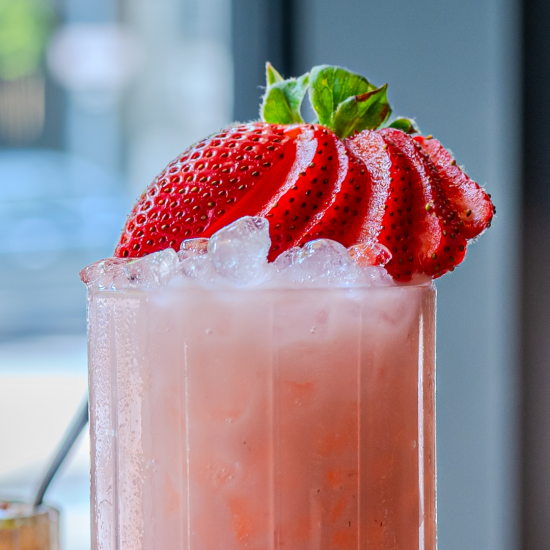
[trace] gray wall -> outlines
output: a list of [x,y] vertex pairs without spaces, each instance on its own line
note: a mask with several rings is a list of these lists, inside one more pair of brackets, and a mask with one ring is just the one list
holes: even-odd
[[[295,57],[289,65],[303,73],[317,63],[340,64],[365,75],[376,84],[389,83],[389,98],[397,114],[415,116],[424,134],[434,133],[467,167],[469,174],[491,192],[498,211],[493,227],[469,251],[464,265],[438,282],[438,513],[441,550],[511,550],[519,547],[518,432],[518,386],[517,267],[519,223],[520,93],[519,0],[388,0],[381,2],[358,0],[295,0],[294,8],[298,16],[294,22]],[[273,39],[273,30],[281,21],[270,17],[265,3],[280,4],[281,0],[233,0],[233,35],[235,62],[235,115],[240,120],[256,117],[265,58],[275,61],[281,52],[281,43]]]

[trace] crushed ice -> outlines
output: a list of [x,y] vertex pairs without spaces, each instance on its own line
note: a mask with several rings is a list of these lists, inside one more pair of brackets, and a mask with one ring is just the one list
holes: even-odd
[[208,250],[207,250],[209,239],[205,238],[194,238],[185,240],[181,243],[180,250],[178,253],[178,256],[181,261],[191,257],[198,257],[206,255]]
[[348,250],[338,242],[326,239],[308,242],[302,247],[291,248],[283,253],[272,263],[268,263],[267,258],[271,244],[268,221],[263,218],[246,216],[221,229],[209,239],[201,238],[184,240],[178,253],[170,248],[136,259],[111,258],[94,263],[81,271],[81,278],[89,287],[104,290],[121,290],[129,288],[162,288],[174,280],[193,285],[246,287],[250,286],[279,287],[374,286],[395,284],[383,267],[371,264],[392,256],[385,248],[368,250],[358,244]]
[[124,270],[129,281],[148,287],[157,287],[164,286],[173,276],[179,267],[180,262],[177,253],[171,248],[170,248],[130,261],[125,265]]
[[344,246],[338,242],[326,239],[320,239],[306,243],[302,248],[295,248],[288,250],[279,256],[274,263],[280,278],[293,283],[314,285],[315,286],[360,284],[366,282],[364,273],[353,260]]
[[208,255],[217,273],[226,279],[238,285],[247,285],[264,281],[268,271],[267,255],[271,246],[268,221],[263,218],[246,216],[221,229],[212,236],[208,244]]
[[81,280],[88,286],[92,286],[101,290],[117,290],[126,288],[129,282],[124,270],[125,265],[128,263],[126,259],[118,258],[108,258],[94,263],[81,270],[80,275]]

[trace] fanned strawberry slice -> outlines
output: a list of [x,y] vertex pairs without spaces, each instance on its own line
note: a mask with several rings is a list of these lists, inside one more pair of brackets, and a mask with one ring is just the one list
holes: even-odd
[[370,192],[370,181],[365,168],[357,159],[348,152],[344,144],[338,141],[337,144],[339,165],[339,177],[333,193],[329,198],[324,211],[314,219],[314,223],[302,237],[300,245],[310,240],[320,238],[328,238],[339,242],[348,247],[355,243],[355,239],[368,203],[367,198]]
[[[296,137],[301,131],[295,127],[256,122],[226,129],[196,144],[172,162],[166,168],[153,182],[139,199],[127,221],[114,255],[121,257],[137,257],[170,247],[178,249],[183,239],[211,234],[210,228],[223,218],[252,190],[258,187],[274,191],[286,177],[294,162],[296,154]],[[222,226],[230,222],[222,222]]]
[[366,130],[343,141],[350,155],[351,169],[353,170],[350,180],[358,194],[363,194],[361,202],[356,195],[354,201],[361,204],[358,218],[349,229],[351,234],[340,241],[348,247],[358,243],[370,250],[372,257],[377,257],[376,263],[384,265],[388,262],[388,253],[378,254],[380,249],[377,245],[384,215],[384,206],[387,202],[390,185],[390,178],[391,160],[384,140],[377,132]]
[[273,242],[268,259],[272,260],[283,251],[297,244],[313,218],[323,212],[325,203],[330,200],[336,179],[335,172],[338,166],[337,139],[334,134],[325,128],[317,125],[295,125],[287,132],[295,138],[295,148],[294,163],[290,166],[286,166],[288,172],[279,174],[277,178],[270,178],[269,182],[258,186],[245,196],[233,210],[208,229],[204,236],[209,236],[222,227],[244,215],[254,215],[266,217],[270,223],[270,235]]
[[308,229],[324,212],[345,176],[347,169],[347,162],[340,158],[343,152],[343,145],[330,130],[318,125],[296,125],[286,132],[295,137],[295,160],[292,166],[286,166],[288,172],[259,185],[252,190],[225,216],[210,226],[204,236],[209,236],[220,228],[245,215],[255,215],[265,217],[269,220],[272,245],[268,259],[273,260],[283,251],[300,243]]
[[450,204],[456,211],[460,221],[462,235],[467,239],[472,239],[489,227],[494,214],[494,208],[488,194],[474,181],[467,176],[456,163],[450,152],[445,149],[438,140],[417,135],[414,139],[436,167],[443,185],[446,198],[450,200]]
[[302,125],[294,125],[286,128],[284,133],[285,137],[290,138],[293,143],[291,154],[279,153],[279,163],[273,166],[272,170],[268,171],[260,183],[252,187],[240,199],[228,212],[208,227],[203,236],[210,237],[218,230],[244,216],[257,215],[272,201],[274,197],[288,181],[298,176],[298,172],[305,168],[314,154],[315,145],[312,141],[312,133]]
[[298,147],[295,165],[285,183],[269,202],[257,213],[269,219],[272,244],[268,259],[272,260],[283,251],[304,241],[304,236],[310,234],[311,230],[324,216],[326,210],[332,202],[334,197],[339,191],[348,171],[348,163],[343,146],[334,133],[322,126],[313,125],[304,130],[309,139],[303,148]]
[[388,128],[379,131],[387,145],[392,165],[391,170],[389,198],[385,206],[385,213],[379,238],[379,242],[387,247],[392,254],[392,258],[385,267],[396,279],[409,280],[413,273],[425,273],[431,276],[439,276],[452,269],[463,259],[466,247],[466,239],[459,233],[457,213],[447,204],[441,188],[441,183],[435,167],[429,165],[411,138],[400,130]]
[[[399,117],[386,126],[391,109],[387,101],[386,85],[378,88],[361,76],[338,67],[320,66],[299,78],[284,79],[268,64],[266,91],[261,110],[263,120],[226,129],[196,144],[171,163],[153,182],[138,201],[128,219],[115,254],[122,257],[139,256],[170,247],[178,249],[184,239],[209,236],[243,216],[263,216],[269,220],[272,244],[268,257],[272,261],[286,249],[319,238],[333,239],[352,249],[353,254],[363,262],[385,265],[394,278],[408,282],[416,273],[439,277],[459,264],[464,258],[467,240],[478,236],[492,221],[494,209],[489,196],[457,166],[450,153],[436,140],[407,135],[416,131],[411,121]],[[313,107],[321,124],[305,124],[300,113],[300,105],[309,87]]]
[[[347,247],[360,243],[371,250],[373,259],[378,255],[377,243],[384,211],[383,207],[386,202],[389,189],[391,161],[387,152],[385,143],[381,136],[374,132],[367,130],[345,140],[340,157],[347,167],[347,172],[338,192],[334,194],[329,206],[317,222],[302,239],[302,244],[314,238],[328,238],[339,242]],[[374,263],[385,264],[389,258],[384,254]]]

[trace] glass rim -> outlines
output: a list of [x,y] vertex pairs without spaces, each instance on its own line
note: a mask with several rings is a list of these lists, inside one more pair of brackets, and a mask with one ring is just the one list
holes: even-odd
[[368,285],[362,284],[352,285],[302,285],[296,284],[292,286],[276,285],[260,285],[241,286],[228,284],[218,285],[209,283],[201,284],[187,281],[183,284],[178,286],[169,284],[157,287],[149,287],[138,285],[122,288],[100,288],[93,285],[87,286],[87,294],[124,294],[128,295],[139,294],[192,292],[221,293],[233,293],[274,292],[287,291],[303,293],[318,292],[344,292],[390,290],[411,288],[430,289],[436,289],[435,281],[431,278],[426,280],[406,282],[396,282],[392,284],[378,284]]
[[[35,507],[32,503],[16,500],[8,500],[0,499],[0,528],[3,528],[3,523],[7,521],[31,519],[43,515],[48,515],[52,513],[59,515],[59,510],[53,506],[43,503]],[[13,510],[12,514],[9,510]]]

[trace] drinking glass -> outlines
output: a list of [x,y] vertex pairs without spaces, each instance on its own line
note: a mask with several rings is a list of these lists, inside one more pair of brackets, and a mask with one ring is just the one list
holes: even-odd
[[435,363],[435,287],[431,284],[344,288],[200,288],[187,285],[155,289],[88,290],[90,401],[92,460],[92,534],[94,550],[219,550],[298,549],[436,550]]
[[33,509],[33,505],[16,502],[0,502],[0,550],[59,550],[58,534],[59,530],[59,515],[56,509],[43,505]]

